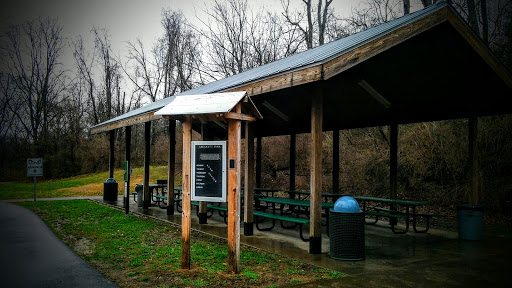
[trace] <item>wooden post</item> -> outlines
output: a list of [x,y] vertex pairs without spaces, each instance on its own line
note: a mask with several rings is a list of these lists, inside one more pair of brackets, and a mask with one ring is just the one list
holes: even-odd
[[390,199],[397,199],[397,177],[398,155],[398,124],[394,123],[390,125]]
[[254,220],[253,222],[254,196],[254,136],[252,124],[246,120],[245,129],[245,137],[246,141],[245,150],[245,168],[244,170],[245,174],[244,178],[245,182],[244,197],[244,236],[253,236],[253,228]]
[[127,215],[129,214],[129,210],[130,188],[130,180],[131,174],[130,176],[131,156],[131,126],[127,126],[125,129],[126,136],[125,151],[125,160],[128,164],[127,170],[126,187],[126,193],[124,198],[125,210],[125,214]]
[[[199,203],[198,212],[199,224],[207,224],[207,220],[208,218],[207,216],[208,202],[204,201],[200,201]],[[206,132],[202,123],[201,126],[201,140],[204,141],[208,138],[205,134]]]
[[114,155],[115,137],[115,130],[110,130],[109,133],[110,146],[109,161],[109,178],[114,178],[114,171],[115,159]]
[[[397,184],[398,150],[398,124],[392,123],[389,128],[390,130],[390,199],[397,199]],[[397,225],[397,218],[390,218],[388,222],[392,225]],[[395,206],[392,202],[389,207],[393,210],[395,210]]]
[[479,170],[478,159],[478,149],[477,145],[478,127],[478,118],[474,116],[469,118],[469,136],[468,134],[469,142],[469,155],[471,174],[470,176],[471,190],[470,194],[468,198],[470,204],[479,204],[478,185]]
[[191,221],[191,149],[192,129],[191,116],[186,114],[186,119],[183,125],[183,146],[182,187],[182,250],[181,269],[190,269],[190,243]]
[[256,187],[263,188],[262,186],[261,179],[261,174],[262,154],[262,138],[260,135],[258,138],[257,136],[256,151]]
[[150,142],[151,126],[151,122],[149,122],[151,121],[145,122],[145,131],[144,129],[145,137],[145,148],[144,167],[143,190],[143,209],[149,209],[151,199],[150,198],[149,182],[150,164],[150,148],[151,144]]
[[323,94],[320,88],[312,97],[311,124],[311,160],[310,199],[310,254],[320,254],[322,249],[322,243],[321,239],[322,229],[321,221],[322,183],[322,133],[323,111]]
[[[240,149],[241,135],[241,120],[228,119],[228,265],[227,269],[229,273],[233,273],[238,274],[240,270],[239,260],[240,254],[240,207],[239,203],[240,183],[240,177],[241,153]],[[238,104],[235,111],[240,114],[240,104]]]
[[[296,174],[296,134],[294,133],[290,135],[289,159],[290,165],[289,174],[289,190],[293,192],[296,188],[296,184],[295,180]],[[292,195],[294,194],[290,194],[290,198]]]
[[168,132],[169,136],[169,150],[168,167],[167,188],[168,192],[167,203],[168,203],[167,210],[167,215],[174,215],[174,190],[175,168],[175,158],[176,134],[175,136],[176,131],[175,126],[176,128],[176,121],[172,119],[169,122]]
[[340,137],[339,130],[335,129],[334,131],[333,129],[333,152],[332,183],[332,192],[335,193],[339,193],[339,145]]

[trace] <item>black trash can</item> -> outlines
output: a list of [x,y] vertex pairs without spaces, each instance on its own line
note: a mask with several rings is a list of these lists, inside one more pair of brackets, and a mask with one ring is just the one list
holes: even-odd
[[468,204],[462,204],[457,206],[458,231],[459,239],[466,240],[481,240],[482,236],[483,220],[483,210],[482,206],[478,205]]
[[[359,207],[356,201],[352,197],[344,196],[337,200],[334,208],[329,211],[329,228],[330,250],[330,257],[339,260],[347,260],[356,261],[365,259],[365,217],[363,212],[359,210]],[[341,199],[344,197],[348,197],[350,198]],[[352,206],[346,206],[347,203]],[[338,204],[345,204],[344,206]]]
[[137,191],[137,207],[143,207],[143,185],[136,185],[135,190],[136,193]]
[[118,184],[115,180],[114,178],[108,178],[104,183],[104,191],[103,200],[106,201],[113,202],[117,201],[118,193]]

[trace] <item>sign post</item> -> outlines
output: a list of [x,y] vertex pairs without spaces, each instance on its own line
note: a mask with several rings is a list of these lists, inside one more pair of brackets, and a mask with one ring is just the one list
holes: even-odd
[[36,201],[36,188],[37,182],[36,177],[41,176],[43,176],[43,159],[41,158],[27,158],[27,176],[29,177],[33,177],[34,185],[34,201]]

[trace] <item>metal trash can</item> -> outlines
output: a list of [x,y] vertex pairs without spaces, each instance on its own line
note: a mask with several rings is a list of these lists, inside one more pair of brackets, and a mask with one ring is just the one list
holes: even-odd
[[468,240],[481,240],[482,236],[483,218],[483,210],[482,206],[478,205],[468,204],[457,205],[458,233],[459,239]]
[[118,193],[118,184],[115,180],[114,178],[108,178],[104,183],[104,191],[103,200],[106,201],[113,202],[117,201]]
[[359,210],[359,206],[356,200],[349,196],[343,196],[336,201],[334,208],[329,211],[329,226],[330,252],[329,256],[334,259],[341,260],[347,260],[356,261],[365,259],[365,228],[364,213]]
[[137,193],[137,207],[143,207],[143,185],[136,185],[135,190]]

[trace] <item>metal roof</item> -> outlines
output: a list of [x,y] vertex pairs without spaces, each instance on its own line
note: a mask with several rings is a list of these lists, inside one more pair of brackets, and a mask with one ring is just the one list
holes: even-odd
[[162,99],[99,124],[91,128],[110,124],[140,115],[155,111],[174,101],[175,97],[197,94],[206,94],[229,90],[237,87],[283,74],[319,65],[338,57],[380,37],[418,20],[449,5],[447,2],[440,2],[434,5],[391,21],[355,34],[279,60],[252,69],[196,88],[183,92],[172,97]]
[[173,97],[172,101],[161,109],[154,113],[156,115],[175,115],[198,114],[225,113],[229,112],[234,108],[237,103],[239,103],[246,94],[245,90],[240,92],[217,93],[209,94],[197,94],[186,97]]

